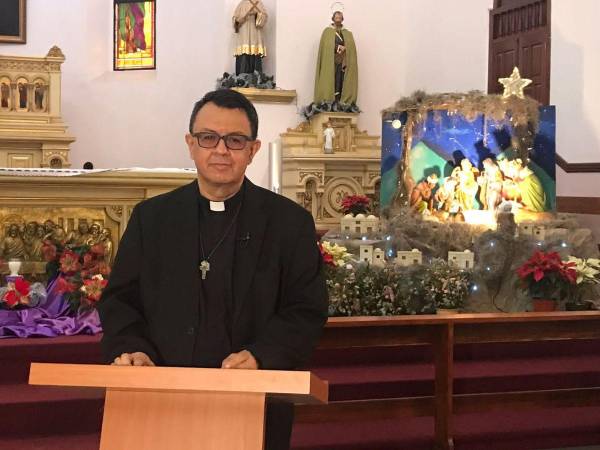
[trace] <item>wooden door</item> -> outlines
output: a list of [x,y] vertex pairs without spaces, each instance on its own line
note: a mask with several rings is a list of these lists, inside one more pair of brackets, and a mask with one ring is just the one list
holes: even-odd
[[519,68],[522,77],[532,79],[532,84],[525,89],[526,95],[531,96],[543,104],[549,104],[550,88],[550,0],[495,0],[494,8],[490,10],[490,26],[488,88],[488,93],[502,93],[502,87],[497,80],[502,77],[508,77],[515,66]]

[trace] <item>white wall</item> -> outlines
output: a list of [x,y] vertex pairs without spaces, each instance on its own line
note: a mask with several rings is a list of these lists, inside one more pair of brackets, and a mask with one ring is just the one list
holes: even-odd
[[[568,163],[587,162],[600,162],[600,83],[600,39],[598,39],[596,18],[600,15],[600,3],[596,0],[553,0],[552,5],[551,92],[551,102],[557,106],[557,151]],[[559,195],[570,196],[598,196],[598,187],[600,183],[600,174],[588,174],[566,173],[557,169],[557,191]]]
[[600,14],[600,2],[596,0],[555,0],[552,4],[551,92],[551,103],[557,105],[557,144],[561,155],[570,163],[583,162],[600,162],[600,157],[600,86],[600,40],[598,36],[597,18]]
[[71,150],[72,167],[81,167],[84,161],[93,161],[97,167],[132,166],[165,167],[191,166],[183,139],[193,102],[214,85],[217,77],[222,73],[227,55],[225,35],[227,30],[222,25],[224,0],[197,1],[175,0],[158,3],[156,28],[158,37],[157,52],[158,71],[113,72],[112,67],[112,2],[105,0],[29,0],[27,10],[27,45],[0,44],[0,54],[44,56],[52,45],[59,45],[67,59],[63,66],[62,105],[63,117],[77,139]]
[[[215,85],[215,80],[225,71],[233,71],[231,16],[238,0],[171,0],[159,3],[157,11],[157,71],[113,72],[112,67],[112,3],[105,0],[28,0],[28,41],[26,45],[0,44],[0,53],[18,55],[44,55],[53,44],[60,46],[67,58],[63,68],[63,116],[78,141],[72,146],[71,159],[74,167],[80,167],[86,161],[93,161],[96,167],[135,166],[157,167],[191,166],[183,140],[192,103]],[[358,47],[360,66],[359,102],[363,112],[360,126],[376,136],[380,133],[380,111],[419,87],[430,91],[484,89],[486,82],[487,46],[487,10],[492,0],[460,0],[452,2],[399,0],[345,0],[346,25],[354,32]],[[268,142],[275,140],[281,132],[300,123],[299,108],[312,100],[316,53],[321,30],[330,23],[330,3],[322,0],[263,0],[270,13],[266,34],[269,56],[265,61],[265,72],[274,73],[279,87],[298,90],[299,100],[291,105],[257,105],[261,122],[260,136],[265,146],[249,170],[250,178],[265,186],[268,182]]]

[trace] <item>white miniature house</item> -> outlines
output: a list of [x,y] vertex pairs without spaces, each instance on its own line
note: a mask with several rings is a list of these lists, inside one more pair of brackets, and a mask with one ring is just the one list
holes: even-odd
[[546,227],[542,225],[537,225],[533,227],[533,237],[537,240],[541,241],[545,240],[546,234]]
[[518,232],[519,236],[533,236],[534,230],[534,224],[530,222],[523,222],[518,224]]
[[342,232],[365,234],[373,233],[379,231],[379,218],[373,215],[366,216],[363,214],[358,214],[355,216],[348,214],[341,218],[341,228]]
[[456,266],[462,269],[472,269],[474,266],[474,253],[469,250],[464,250],[463,252],[449,251],[448,254],[448,263]]
[[417,265],[422,264],[422,253],[417,249],[413,249],[410,251],[398,251],[395,260],[395,264],[402,267],[405,267],[413,265]]
[[360,245],[360,261],[366,262],[370,264],[374,263],[373,262],[373,246],[371,245]]
[[373,252],[373,263],[372,261],[373,266],[380,267],[384,267],[385,265],[385,251],[379,248],[375,248]]

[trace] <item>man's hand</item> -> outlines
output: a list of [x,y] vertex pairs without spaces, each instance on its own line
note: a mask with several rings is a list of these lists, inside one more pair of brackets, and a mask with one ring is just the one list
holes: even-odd
[[258,364],[256,360],[252,354],[248,350],[244,350],[238,353],[233,353],[223,360],[221,368],[226,369],[258,369]]
[[153,362],[145,353],[141,352],[136,352],[134,353],[124,353],[114,359],[112,365],[123,366],[156,366]]

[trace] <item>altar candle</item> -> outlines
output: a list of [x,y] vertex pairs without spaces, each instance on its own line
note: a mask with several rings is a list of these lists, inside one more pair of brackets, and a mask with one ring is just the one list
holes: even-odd
[[281,161],[281,144],[279,140],[269,143],[269,157],[270,173],[270,177],[269,181],[271,190],[276,193],[281,193],[282,164]]

